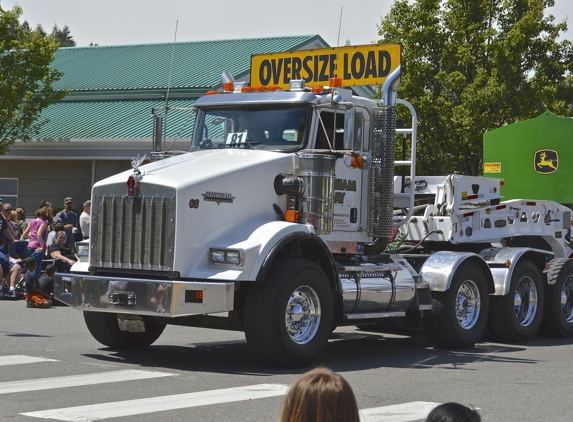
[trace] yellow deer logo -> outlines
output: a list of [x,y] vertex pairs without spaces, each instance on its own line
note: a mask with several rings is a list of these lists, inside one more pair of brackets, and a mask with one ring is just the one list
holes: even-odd
[[537,173],[547,174],[552,173],[556,171],[558,167],[558,156],[557,151],[546,149],[548,150],[540,150],[535,153],[534,158],[534,168]]

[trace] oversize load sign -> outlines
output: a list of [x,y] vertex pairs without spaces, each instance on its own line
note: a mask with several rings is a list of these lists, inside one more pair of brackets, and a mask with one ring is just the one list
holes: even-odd
[[342,86],[367,85],[382,84],[386,77],[400,64],[401,54],[401,44],[383,44],[320,49],[283,52],[266,54],[252,55],[251,60],[251,86],[260,86],[277,85],[283,89],[288,89],[290,79],[304,79],[309,86],[322,85],[328,85],[330,78],[336,76],[342,79]]

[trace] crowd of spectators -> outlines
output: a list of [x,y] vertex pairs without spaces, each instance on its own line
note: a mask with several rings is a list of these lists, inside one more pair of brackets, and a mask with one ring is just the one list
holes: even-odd
[[[26,212],[23,207],[13,208],[11,204],[0,201],[0,280],[2,284],[0,295],[5,298],[18,298],[25,295],[28,307],[48,307],[52,304],[53,288],[53,273],[58,272],[68,272],[78,258],[75,252],[75,242],[89,237],[90,208],[91,202],[87,200],[76,214],[73,209],[73,198],[67,196],[64,200],[64,209],[54,216],[51,203],[44,200],[39,203],[33,219],[26,221]],[[42,276],[43,262],[46,270]]]

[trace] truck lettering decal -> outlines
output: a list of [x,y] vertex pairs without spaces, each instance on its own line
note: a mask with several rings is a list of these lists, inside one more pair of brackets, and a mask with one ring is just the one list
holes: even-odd
[[256,86],[273,84],[285,89],[289,88],[290,79],[303,79],[310,85],[322,85],[329,82],[329,78],[336,76],[342,78],[343,86],[382,84],[385,78],[400,65],[401,55],[401,44],[382,44],[376,45],[358,46],[310,50],[306,50],[252,55],[251,60],[251,85]]
[[347,193],[339,192],[335,192],[334,197],[334,203],[344,204],[344,198],[346,194]]
[[336,179],[335,178],[334,185],[334,190],[349,191],[356,191],[356,180]]
[[218,206],[221,202],[225,203],[233,203],[233,202],[235,198],[229,193],[224,193],[207,191],[206,193],[202,194],[203,197],[205,201],[207,201],[216,202]]

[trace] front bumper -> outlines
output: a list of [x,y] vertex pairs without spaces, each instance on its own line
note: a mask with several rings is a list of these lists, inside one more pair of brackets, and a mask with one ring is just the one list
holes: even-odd
[[232,311],[234,303],[234,282],[172,281],[123,278],[119,277],[106,277],[77,274],[55,274],[54,298],[78,310],[169,317],[174,317]]

